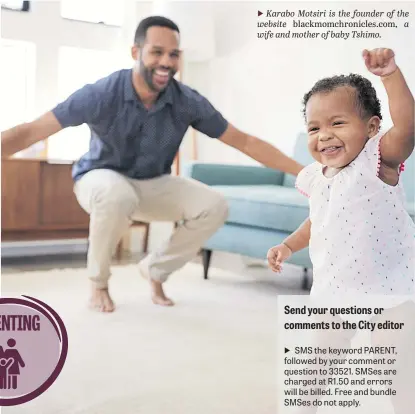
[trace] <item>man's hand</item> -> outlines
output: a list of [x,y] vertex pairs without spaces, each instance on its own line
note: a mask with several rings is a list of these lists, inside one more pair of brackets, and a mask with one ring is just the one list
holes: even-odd
[[224,143],[242,152],[248,156],[262,164],[266,167],[276,169],[289,174],[296,176],[304,167],[293,159],[289,157],[270,144],[254,136],[249,135],[237,129],[230,123],[224,134],[219,139]]
[[288,259],[292,255],[292,251],[288,246],[284,244],[280,244],[269,249],[267,255],[268,263],[271,269],[275,272],[281,273],[282,268],[282,262]]
[[394,53],[391,49],[383,48],[379,48],[369,51],[365,49],[362,54],[366,66],[369,71],[375,75],[383,77],[387,76],[393,73],[397,68],[394,57]]

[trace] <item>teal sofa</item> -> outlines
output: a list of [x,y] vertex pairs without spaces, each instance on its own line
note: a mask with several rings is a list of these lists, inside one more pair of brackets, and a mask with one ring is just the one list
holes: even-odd
[[[224,195],[229,203],[229,215],[225,224],[203,246],[204,279],[208,279],[208,270],[212,251],[223,251],[235,253],[254,258],[265,259],[269,248],[280,243],[300,225],[309,215],[308,199],[295,188],[295,177],[278,171],[259,166],[246,166],[215,164],[193,162],[184,165],[182,175],[195,179],[211,186]],[[405,171],[401,174],[407,195],[409,212],[414,220],[415,215],[414,200],[414,159],[414,153],[405,164]],[[302,267],[304,271],[302,287],[307,290],[310,286],[311,278],[308,271],[312,266],[307,248],[292,255],[287,262]],[[303,165],[308,165],[314,161],[308,151],[306,134],[298,134],[294,150],[293,158]]]

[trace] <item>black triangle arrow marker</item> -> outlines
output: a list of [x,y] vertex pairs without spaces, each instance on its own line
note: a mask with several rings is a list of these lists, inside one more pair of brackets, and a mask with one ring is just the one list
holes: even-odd
[[285,353],[287,353],[291,351],[287,348],[285,348]]
[[262,15],[263,13],[264,12],[258,11],[258,17]]

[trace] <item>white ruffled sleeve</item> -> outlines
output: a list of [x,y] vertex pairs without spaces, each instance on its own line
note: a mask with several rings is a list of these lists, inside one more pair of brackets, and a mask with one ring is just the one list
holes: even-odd
[[369,166],[370,170],[378,176],[381,163],[380,145],[382,137],[385,135],[385,131],[381,131],[376,135],[368,140],[363,150],[362,155],[362,160],[365,164]]
[[[381,164],[381,140],[385,135],[387,131],[381,131],[372,138],[368,140],[363,151],[364,155],[365,161],[369,165],[371,169],[378,177]],[[404,163],[402,163],[399,168],[399,173],[404,170]]]
[[310,198],[313,188],[313,183],[319,168],[322,166],[316,162],[309,165],[302,169],[298,175],[296,179],[295,186],[298,191],[306,197]]

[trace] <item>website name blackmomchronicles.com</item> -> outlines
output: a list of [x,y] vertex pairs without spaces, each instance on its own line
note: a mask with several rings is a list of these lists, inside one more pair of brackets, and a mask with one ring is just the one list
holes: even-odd
[[[308,21],[294,20],[292,22],[292,27],[295,28],[390,28],[397,27],[396,22],[376,22],[365,20],[346,22],[341,20],[335,21],[320,21],[306,20]],[[267,21],[258,22],[257,27],[287,27],[287,22],[281,21],[274,21],[271,20]]]
[[359,21],[346,22],[341,20],[335,21],[327,21],[329,22],[321,21],[316,21],[308,20],[310,21],[293,20],[293,28],[393,28],[397,28],[396,22],[372,22],[367,20]]

